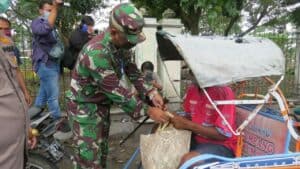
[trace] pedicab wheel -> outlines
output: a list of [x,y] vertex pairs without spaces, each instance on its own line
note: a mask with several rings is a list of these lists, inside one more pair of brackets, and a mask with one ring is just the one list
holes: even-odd
[[49,160],[42,156],[38,154],[34,154],[30,153],[28,159],[26,166],[26,169],[58,169],[58,167],[54,164],[49,161]]

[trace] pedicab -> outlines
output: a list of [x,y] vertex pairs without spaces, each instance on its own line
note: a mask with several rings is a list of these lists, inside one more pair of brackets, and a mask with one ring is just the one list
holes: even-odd
[[[238,38],[182,35],[174,35],[164,32],[158,32],[157,35],[158,50],[162,61],[184,61],[191,70],[196,78],[198,83],[213,107],[233,134],[238,137],[236,158],[226,158],[209,154],[202,154],[189,160],[179,167],[182,169],[190,168],[199,169],[225,169],[229,168],[242,169],[262,168],[275,169],[300,168],[300,148],[299,123],[292,118],[287,101],[283,93],[279,87],[284,78],[285,70],[285,58],[280,48],[270,40],[264,38],[252,37]],[[230,85],[235,88],[236,100],[212,100],[204,88],[219,85]],[[237,125],[236,129],[229,125],[229,124],[217,105],[236,104],[237,117],[236,121]],[[246,92],[245,85],[257,80],[261,80],[269,86],[263,92],[256,88],[252,93]],[[128,167],[133,158],[137,155],[139,150],[137,150],[124,168]],[[202,162],[207,160],[212,161],[214,158],[213,162],[206,163]],[[294,140],[294,145],[291,145],[291,140]]]
[[[213,107],[233,134],[238,136],[237,151],[235,153],[237,157],[232,159],[208,154],[203,154],[197,157],[191,159],[183,164],[180,169],[192,168],[199,169],[206,168],[217,169],[236,168],[268,168],[272,169],[295,168],[300,168],[300,146],[299,123],[292,118],[287,101],[279,86],[284,79],[285,69],[285,58],[280,48],[270,40],[262,38],[253,37],[239,38],[217,37],[198,37],[186,35],[178,35],[174,36],[167,33],[161,32],[157,34],[158,47],[162,61],[175,60],[184,60],[195,76],[199,85],[203,91]],[[244,87],[236,95],[237,100],[212,100],[204,88],[208,87],[222,85],[231,85],[242,86],[249,82],[259,79],[262,79],[270,86],[263,91],[256,90],[252,93],[247,93]],[[237,113],[237,128],[233,129],[229,124],[217,106],[227,104],[235,104]],[[214,162],[207,163],[195,164],[200,161],[204,161],[214,159]],[[290,145],[292,138],[294,141],[294,145]],[[291,148],[295,152],[290,152]]]

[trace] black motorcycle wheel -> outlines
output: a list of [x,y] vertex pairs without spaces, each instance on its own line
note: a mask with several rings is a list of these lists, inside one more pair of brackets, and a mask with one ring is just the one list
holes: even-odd
[[26,169],[58,169],[58,167],[49,161],[49,160],[38,154],[34,154],[30,153],[29,156],[28,161],[26,165]]

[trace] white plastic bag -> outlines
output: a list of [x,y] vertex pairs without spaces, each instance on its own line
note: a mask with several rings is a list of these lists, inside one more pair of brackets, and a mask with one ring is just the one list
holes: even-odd
[[167,127],[162,129],[160,126],[156,133],[152,134],[145,135],[141,135],[140,140],[141,157],[143,166],[144,169],[176,169],[179,165],[181,157],[185,154],[188,153],[190,148],[191,132],[186,130],[179,130],[175,129],[171,124]]

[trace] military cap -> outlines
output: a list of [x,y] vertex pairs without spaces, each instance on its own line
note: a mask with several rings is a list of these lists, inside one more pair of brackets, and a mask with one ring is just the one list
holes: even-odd
[[141,42],[145,40],[146,39],[144,34],[142,31],[142,29],[144,25],[144,21],[143,17],[136,7],[133,4],[129,3],[122,3],[116,6],[115,6],[111,12],[110,21],[111,25],[126,35],[128,41],[132,44],[136,44]]

